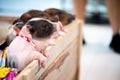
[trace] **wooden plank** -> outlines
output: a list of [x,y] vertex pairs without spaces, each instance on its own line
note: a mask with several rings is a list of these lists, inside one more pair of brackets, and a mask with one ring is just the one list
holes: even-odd
[[32,69],[27,69],[22,77],[22,80],[34,80],[34,75],[33,71],[30,70]]
[[[68,56],[68,61],[66,58],[66,62],[64,62],[63,68],[60,69],[62,69],[61,73],[57,79],[58,80],[69,80],[73,78],[71,77],[74,77],[76,73],[77,67],[77,43],[78,45],[77,40],[78,39],[73,40],[71,44],[67,46],[69,46],[69,48],[65,50],[69,53],[71,54]],[[61,79],[59,78],[64,77]],[[64,73],[65,73],[65,74],[64,75]]]
[[[39,80],[70,80],[70,78],[75,76],[77,68],[77,45],[76,47],[77,43],[77,39],[75,39],[71,44],[67,46],[68,47],[64,49],[64,50],[56,59],[41,76]],[[72,75],[71,73],[72,71]]]
[[[33,77],[35,77],[35,76],[40,69],[40,67],[38,63],[38,60],[35,60],[29,64],[24,70],[20,72],[18,76],[17,76],[15,80],[23,80],[23,76],[29,77],[30,76],[25,74],[28,73],[28,69],[29,70],[33,73]],[[32,79],[31,78],[31,80],[32,80]],[[34,79],[33,78],[33,80],[34,80]]]
[[80,59],[81,55],[82,42],[83,38],[82,40],[83,37],[81,36],[83,35],[82,32],[83,21],[81,20],[80,19],[79,27],[78,31],[79,29],[78,34],[78,38],[77,39],[78,43],[77,47],[78,45],[77,49],[78,47],[77,51],[78,49],[77,56],[77,70],[78,68],[76,75],[77,73],[76,78],[75,80],[80,80],[80,63],[81,57]]

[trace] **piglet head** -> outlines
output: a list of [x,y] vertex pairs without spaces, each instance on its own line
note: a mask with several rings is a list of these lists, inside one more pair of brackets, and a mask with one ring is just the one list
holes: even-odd
[[52,34],[56,31],[56,27],[55,26],[57,25],[53,24],[54,23],[46,19],[42,18],[34,18],[30,20],[26,23],[26,27],[29,31],[32,37],[32,38],[41,40],[42,39],[46,38],[50,38]]
[[56,31],[57,27],[55,26],[57,26],[56,22],[53,22],[49,20],[42,18],[33,18],[31,19],[25,24],[21,30],[18,35],[21,35],[19,36],[23,37],[23,35],[28,42],[32,42],[37,50],[40,51],[41,49],[45,49],[49,44],[49,40],[54,32]]

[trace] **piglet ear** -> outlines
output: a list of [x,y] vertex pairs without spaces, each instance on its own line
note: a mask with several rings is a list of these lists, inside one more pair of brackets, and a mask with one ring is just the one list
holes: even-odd
[[17,22],[19,23],[15,23],[13,26],[14,31],[17,33],[19,33],[22,28],[24,25],[24,23],[22,22]]
[[13,24],[13,28],[16,33],[19,33],[20,31],[20,29],[14,25]]
[[21,30],[24,25],[24,23],[23,22],[19,22],[14,25]]
[[52,22],[58,22],[59,21],[59,17],[57,15],[53,17],[50,19]]

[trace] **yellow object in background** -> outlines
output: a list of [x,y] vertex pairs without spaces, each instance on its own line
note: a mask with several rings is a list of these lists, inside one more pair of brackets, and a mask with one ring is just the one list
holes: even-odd
[[3,78],[5,78],[8,74],[10,72],[10,68],[4,68],[0,67],[0,79]]

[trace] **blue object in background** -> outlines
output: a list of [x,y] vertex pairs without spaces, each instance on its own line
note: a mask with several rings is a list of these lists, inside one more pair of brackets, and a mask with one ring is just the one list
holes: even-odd
[[61,0],[0,0],[0,15],[16,16],[19,16],[23,13],[29,10],[34,9],[42,10],[53,7],[55,8],[59,8],[60,9],[61,8],[60,1]]

